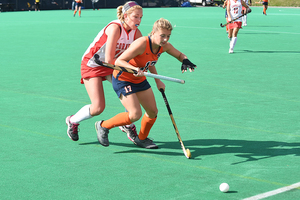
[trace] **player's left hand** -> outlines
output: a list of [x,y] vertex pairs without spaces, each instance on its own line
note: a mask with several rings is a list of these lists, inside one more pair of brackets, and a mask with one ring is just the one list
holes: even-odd
[[193,72],[194,70],[195,67],[196,69],[196,65],[192,63],[192,62],[187,59],[184,59],[182,63],[181,69],[182,73],[186,72],[189,67],[190,72]]
[[165,92],[165,85],[161,80],[157,79],[155,79],[155,80],[158,90],[163,89]]
[[250,14],[252,10],[251,9],[251,8],[248,7],[246,11],[248,15],[249,12]]

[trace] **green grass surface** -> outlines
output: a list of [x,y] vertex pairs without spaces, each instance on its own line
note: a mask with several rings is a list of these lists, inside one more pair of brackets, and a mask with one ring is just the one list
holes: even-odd
[[[269,5],[272,6],[285,6],[294,7],[298,7],[300,6],[300,2],[297,0],[269,0]],[[255,0],[253,1],[256,2]]]
[[[299,94],[300,86],[299,82],[300,28],[298,21],[300,10],[289,8],[269,8],[266,16],[262,15],[262,7],[254,8],[248,19],[248,25],[240,31],[234,54],[228,54],[229,42],[224,28],[220,28],[219,23],[225,23],[224,10],[218,7],[193,8],[146,8],[140,29],[145,36],[149,33],[155,20],[161,17],[168,18],[175,26],[170,41],[174,46],[186,54],[192,62],[198,66],[194,73],[180,74],[180,62],[166,54],[162,55],[156,67],[160,74],[183,79],[187,82],[183,85],[166,81],[166,93],[180,133],[186,147],[190,149],[193,157],[190,161],[184,157],[162,98],[153,80],[149,79],[154,91],[159,111],[158,118],[150,134],[160,148],[156,150],[146,150],[134,146],[118,128],[112,129],[109,136],[111,145],[106,148],[98,143],[94,126],[95,121],[107,119],[124,110],[109,82],[104,83],[107,105],[106,109],[101,115],[81,123],[80,128],[80,140],[76,142],[71,141],[66,134],[65,117],[74,113],[89,102],[84,86],[80,84],[80,62],[83,54],[98,32],[111,20],[116,18],[116,9],[104,9],[99,11],[83,10],[81,18],[72,17],[72,11],[10,12],[0,14],[1,39],[0,96],[0,152],[1,167],[0,174],[0,189],[1,199],[199,199],[242,199],[299,182],[300,129],[299,116],[300,101]],[[269,199],[297,199],[300,194],[299,188],[267,198]],[[230,185],[230,193],[221,193],[218,188],[223,181]],[[140,128],[140,121],[135,124]]]

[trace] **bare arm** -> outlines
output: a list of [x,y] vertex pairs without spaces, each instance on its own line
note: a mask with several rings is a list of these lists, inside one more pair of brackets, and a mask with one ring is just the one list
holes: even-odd
[[[164,91],[165,89],[165,84],[159,79],[155,79],[156,84],[159,91],[162,87]],[[157,71],[155,66],[151,66],[150,68],[149,66],[149,71],[154,74],[157,74]]]
[[190,72],[194,71],[194,68],[197,66],[192,63],[192,62],[188,60],[187,56],[175,48],[168,42],[164,47],[164,51],[176,58],[182,63],[181,69],[182,73],[186,72],[189,67]]
[[249,6],[242,0],[241,2],[242,4],[245,8],[249,8]]
[[229,21],[233,20],[231,19],[230,8],[230,2],[231,1],[227,2],[227,11],[228,21]]
[[117,42],[120,37],[121,33],[120,28],[117,24],[110,24],[105,31],[105,33],[107,36],[106,46],[105,53],[105,62],[112,64],[114,63],[115,59],[115,54]]
[[223,6],[222,5],[223,9],[227,6],[227,0],[225,0]]
[[169,43],[168,42],[164,48],[164,52],[165,51],[170,55],[176,58],[177,59],[181,62],[183,62],[184,59],[187,59],[187,56],[175,48],[174,47],[172,44]]
[[116,59],[115,64],[121,66],[133,69],[137,71],[139,71],[139,75],[142,75],[138,67],[136,67],[128,63],[128,61],[139,55],[143,54],[146,48],[146,41],[145,37],[140,37],[142,38],[139,38],[132,43],[126,51],[125,51]]

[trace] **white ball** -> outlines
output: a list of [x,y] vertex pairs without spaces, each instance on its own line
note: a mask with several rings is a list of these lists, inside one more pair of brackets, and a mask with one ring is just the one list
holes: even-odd
[[229,185],[227,183],[224,183],[220,184],[219,188],[221,192],[225,192],[224,193],[228,192],[229,188]]

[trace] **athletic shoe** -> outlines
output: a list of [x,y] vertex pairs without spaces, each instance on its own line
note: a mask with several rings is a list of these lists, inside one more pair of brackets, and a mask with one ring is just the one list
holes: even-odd
[[233,49],[230,48],[229,51],[230,55],[231,54],[233,53]]
[[150,149],[158,149],[158,146],[154,143],[153,142],[151,139],[147,138],[144,140],[140,140],[139,137],[135,137],[134,142],[137,146],[139,146],[143,148]]
[[120,130],[121,130],[126,133],[127,133],[127,136],[130,141],[134,142],[135,137],[137,137],[136,126],[133,124],[132,124],[128,126],[119,126]]
[[78,133],[78,128],[79,124],[72,123],[71,124],[70,119],[73,115],[72,116],[68,116],[66,119],[66,123],[68,127],[67,132],[68,135],[70,139],[72,139],[74,141],[78,141],[79,138]]
[[109,135],[109,129],[102,127],[101,124],[103,121],[102,119],[101,121],[97,121],[95,124],[96,131],[97,133],[97,137],[100,144],[104,146],[109,146],[108,133]]

